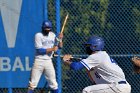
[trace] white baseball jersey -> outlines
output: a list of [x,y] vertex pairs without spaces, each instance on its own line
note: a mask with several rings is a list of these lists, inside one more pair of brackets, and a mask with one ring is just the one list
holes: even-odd
[[[48,48],[52,48],[54,46],[55,42],[56,35],[52,32],[49,32],[48,36],[45,36],[41,33],[37,33],[35,36],[35,48],[37,49],[42,48],[47,49]],[[39,55],[36,51],[36,57],[34,58],[39,59],[51,59],[52,57],[53,52],[49,54],[41,55]]]
[[[36,53],[34,62],[31,72],[32,70],[31,75],[31,80],[29,82],[29,88],[33,89],[37,87],[39,81],[42,74],[42,73],[44,74],[47,81],[49,87],[54,90],[58,88],[58,85],[56,81],[55,70],[53,65],[52,58],[51,60],[53,52],[49,54],[45,54],[41,55],[36,51]],[[36,49],[43,48],[43,49],[52,48],[55,44],[56,43],[55,40],[56,36],[53,32],[49,32],[48,36],[43,36],[43,34],[41,33],[37,33],[35,36],[35,47]]]
[[91,76],[94,80],[96,84],[109,84],[114,82],[125,81],[126,81],[125,76],[122,70],[116,63],[112,63],[110,58],[108,54],[104,51],[100,51],[96,53],[91,55],[87,58],[82,60],[83,61],[79,61],[90,71]]

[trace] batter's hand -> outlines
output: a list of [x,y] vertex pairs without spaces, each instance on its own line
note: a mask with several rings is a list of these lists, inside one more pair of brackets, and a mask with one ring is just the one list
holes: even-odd
[[67,54],[63,56],[63,61],[65,62],[70,61],[70,60],[72,56],[73,55]]
[[54,53],[55,52],[58,50],[58,46],[54,46],[53,49]]
[[[63,45],[62,41],[63,37],[63,33],[60,33],[58,37],[56,37],[56,43],[57,41],[56,45],[59,45],[61,48]],[[61,43],[61,45],[58,44]]]
[[60,33],[59,35],[59,39],[63,39],[63,33]]

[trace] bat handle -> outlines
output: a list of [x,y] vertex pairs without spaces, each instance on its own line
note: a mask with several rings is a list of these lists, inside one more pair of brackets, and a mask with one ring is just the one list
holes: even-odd
[[[74,57],[72,55],[71,59],[77,59],[82,60],[82,58]],[[52,56],[57,57],[59,56],[59,55],[55,54]],[[62,55],[61,54],[60,57],[65,57]]]

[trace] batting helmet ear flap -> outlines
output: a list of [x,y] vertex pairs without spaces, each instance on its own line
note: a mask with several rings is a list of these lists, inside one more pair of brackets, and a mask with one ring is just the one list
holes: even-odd
[[91,49],[94,48],[98,47],[96,46],[90,46]]

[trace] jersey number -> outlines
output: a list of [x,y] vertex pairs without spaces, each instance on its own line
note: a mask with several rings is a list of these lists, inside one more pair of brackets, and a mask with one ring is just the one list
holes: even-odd
[[101,77],[96,70],[95,74],[96,78],[99,78],[100,80]]

